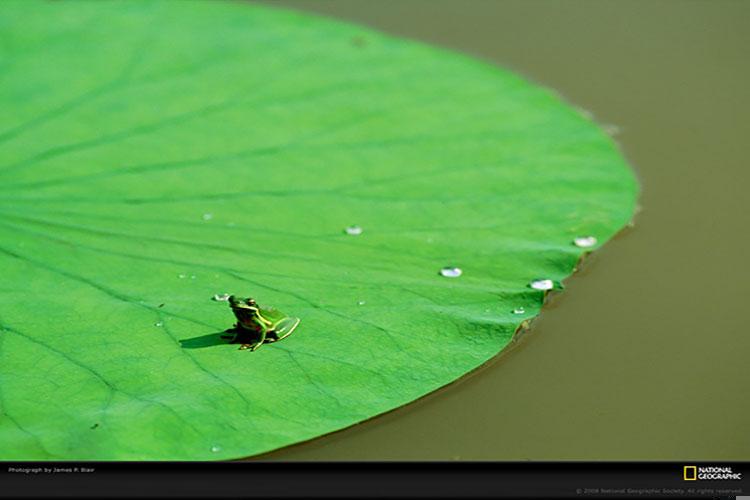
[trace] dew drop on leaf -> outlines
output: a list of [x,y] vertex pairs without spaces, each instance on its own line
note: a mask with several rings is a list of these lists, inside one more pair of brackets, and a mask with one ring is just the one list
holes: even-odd
[[575,246],[582,248],[589,248],[597,244],[597,238],[593,236],[582,236],[580,237],[576,237],[573,242],[574,242]]
[[213,218],[213,214],[209,213],[204,213],[202,217],[202,218],[204,221],[208,221],[212,219]]
[[164,325],[163,321],[159,321],[155,323],[154,326],[161,327]]
[[440,274],[445,277],[455,278],[460,276],[462,275],[462,271],[460,268],[456,267],[445,267],[440,270]]
[[525,312],[525,311],[524,307],[516,307],[512,312],[517,315],[524,314]]
[[349,235],[353,235],[354,236],[362,234],[363,230],[360,226],[354,225],[345,228],[345,233]]
[[554,282],[549,279],[536,279],[531,282],[529,286],[533,289],[540,290],[549,290],[554,288]]

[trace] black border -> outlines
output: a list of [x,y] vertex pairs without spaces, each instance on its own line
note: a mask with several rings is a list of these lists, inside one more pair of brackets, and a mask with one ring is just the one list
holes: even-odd
[[[179,498],[538,498],[729,498],[750,492],[750,462],[453,462],[286,462],[276,461],[224,462],[7,462],[0,463],[0,498],[50,498],[73,497],[141,498],[146,497]],[[684,481],[683,469],[687,464],[708,467],[731,467],[733,472],[742,474],[742,480]],[[13,469],[48,470],[78,468],[77,472],[14,472]]]

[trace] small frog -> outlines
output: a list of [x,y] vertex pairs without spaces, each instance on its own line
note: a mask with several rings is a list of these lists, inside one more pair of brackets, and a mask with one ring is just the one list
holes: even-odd
[[255,351],[264,343],[272,343],[283,339],[290,335],[300,323],[300,319],[295,317],[289,317],[274,308],[261,308],[253,298],[239,298],[233,295],[228,298],[229,304],[236,318],[237,322],[233,328],[226,330],[227,335],[222,336],[230,340],[243,342],[239,349]]

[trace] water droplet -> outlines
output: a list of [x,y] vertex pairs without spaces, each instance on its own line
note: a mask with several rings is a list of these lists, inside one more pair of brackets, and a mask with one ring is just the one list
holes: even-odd
[[360,226],[354,225],[345,228],[345,233],[349,235],[358,235],[362,234],[363,230]]
[[440,274],[445,277],[455,278],[460,276],[462,275],[462,271],[460,268],[456,267],[445,267],[440,270]]
[[361,306],[361,305],[365,305],[366,303],[366,301],[362,300],[360,300],[356,303]]
[[516,307],[512,312],[517,315],[524,314],[525,314],[525,310],[524,307]]
[[554,282],[549,279],[536,279],[531,281],[529,286],[534,289],[539,290],[543,290],[545,291],[554,288]]
[[186,278],[186,274],[182,273],[181,273],[177,276],[181,279],[182,279]]
[[217,301],[228,301],[230,294],[225,293],[223,294],[215,294],[212,298],[212,300]]
[[213,214],[209,213],[204,213],[206,214],[203,214],[202,218],[204,221],[208,221],[212,219],[213,218]]
[[190,278],[194,280],[195,278],[196,280],[196,275],[191,275]]
[[577,247],[584,248],[588,248],[594,246],[597,242],[597,238],[593,236],[583,236],[579,237],[576,237],[573,242]]
[[159,321],[155,323],[154,326],[158,327],[162,327],[164,325],[163,321]]
[[215,445],[211,447],[211,451],[215,453],[221,451],[221,447]]

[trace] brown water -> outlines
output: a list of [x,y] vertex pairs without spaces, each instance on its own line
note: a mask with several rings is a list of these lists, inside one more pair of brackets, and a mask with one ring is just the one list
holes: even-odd
[[556,89],[573,104],[592,111],[599,122],[619,125],[621,149],[639,174],[643,191],[635,228],[624,232],[587,260],[581,271],[566,281],[567,291],[550,302],[519,344],[476,373],[413,404],[338,433],[261,456],[271,460],[455,459],[476,460],[615,459],[750,460],[750,369],[750,330],[744,326],[750,280],[747,262],[750,162],[750,1],[641,1],[275,0],[270,4],[288,6],[360,23],[388,32],[459,50],[513,69],[544,86]]

